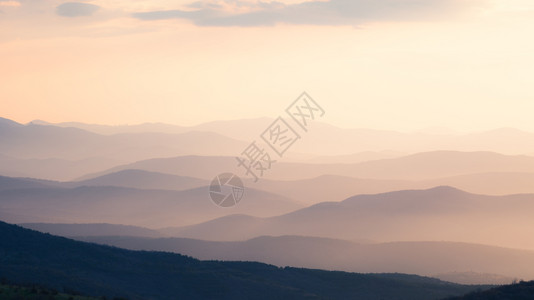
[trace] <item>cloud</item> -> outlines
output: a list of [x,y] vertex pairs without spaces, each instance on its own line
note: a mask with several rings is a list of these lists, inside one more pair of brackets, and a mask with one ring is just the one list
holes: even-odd
[[0,1],[0,7],[18,7],[22,4],[20,2],[16,1]]
[[[216,3],[206,2],[196,2],[188,6],[191,10],[172,10],[141,12],[133,14],[134,18],[145,20],[180,19],[187,19],[200,26],[268,26],[280,23],[293,24],[338,25],[348,25],[380,20],[391,21],[429,19],[439,16],[446,16],[462,10],[474,3],[481,2],[477,0],[347,0],[331,0],[327,1],[311,1],[288,5],[280,2],[253,2],[227,1],[223,3],[239,8],[237,12],[228,9],[228,5],[224,6]],[[242,12],[243,7],[248,8],[247,12]]]
[[66,2],[56,7],[56,13],[61,16],[68,17],[72,17],[89,16],[95,13],[100,7],[96,5],[87,3],[75,2]]

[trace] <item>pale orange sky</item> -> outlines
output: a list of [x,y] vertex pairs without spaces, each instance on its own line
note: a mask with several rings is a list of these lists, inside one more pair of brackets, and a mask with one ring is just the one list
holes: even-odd
[[[358,6],[356,10],[342,9],[348,0],[321,1],[318,12],[288,0],[285,7],[277,6],[275,16],[255,1],[199,1],[195,7],[189,5],[192,1],[125,1],[119,0],[85,1],[96,6],[60,6],[65,2],[44,0],[0,1],[0,116],[23,122],[39,119],[55,122],[70,121],[111,124],[154,122],[191,125],[212,120],[278,116],[292,100],[305,90],[326,109],[323,121],[344,127],[365,127],[381,129],[414,130],[430,127],[444,127],[464,131],[511,127],[534,131],[534,96],[532,71],[534,67],[534,3],[529,0],[425,0],[428,6],[421,11],[403,7],[405,0],[365,0],[355,0],[349,5]],[[214,7],[207,16],[155,20],[134,13],[167,10],[199,11],[200,7]],[[297,9],[297,14],[284,15],[287,7]],[[395,4],[397,11],[385,6],[373,7],[377,3],[386,5]]]

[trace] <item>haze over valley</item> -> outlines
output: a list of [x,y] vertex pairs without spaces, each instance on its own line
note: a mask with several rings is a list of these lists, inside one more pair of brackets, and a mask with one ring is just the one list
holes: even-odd
[[534,300],[534,81],[534,2],[530,0],[152,0],[48,0],[0,0],[0,299],[121,300],[361,299],[366,300]]

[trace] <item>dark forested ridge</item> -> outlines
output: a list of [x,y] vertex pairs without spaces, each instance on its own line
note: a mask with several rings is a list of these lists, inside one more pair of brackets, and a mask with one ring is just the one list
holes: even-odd
[[[2,282],[0,285],[0,299],[5,300],[96,300],[98,299],[103,300],[100,298],[88,297],[80,295],[75,291],[67,291],[63,293],[55,289],[50,289],[45,287],[34,285],[21,286],[19,285],[10,284],[6,282]],[[114,298],[113,300],[124,300],[124,298]]]
[[473,292],[466,295],[465,296],[449,298],[446,300],[530,300],[534,299],[534,281],[527,282],[522,282],[515,284],[498,287],[489,290],[483,291]]
[[280,268],[262,263],[244,262],[201,261],[182,255],[160,252],[133,251],[81,242],[45,234],[0,222],[0,276],[21,284],[33,283],[59,290],[74,290],[87,295],[114,297],[127,297],[132,299],[331,299],[437,299],[464,294],[480,287],[474,286],[465,286],[443,282],[435,279],[403,274],[362,274],[293,268]]

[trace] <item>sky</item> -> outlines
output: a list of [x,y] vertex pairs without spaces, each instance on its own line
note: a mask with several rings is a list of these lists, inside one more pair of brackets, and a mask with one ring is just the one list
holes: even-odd
[[457,131],[474,131],[508,127],[534,131],[534,38],[534,2],[530,0],[390,0],[238,1],[99,0],[78,2],[50,0],[0,0],[0,116],[24,123],[37,119],[53,122],[75,121],[105,124],[134,124],[148,122],[193,125],[209,121],[278,116],[302,91],[307,91],[326,111],[323,121],[342,127],[385,129],[409,131],[431,128],[446,128]]

